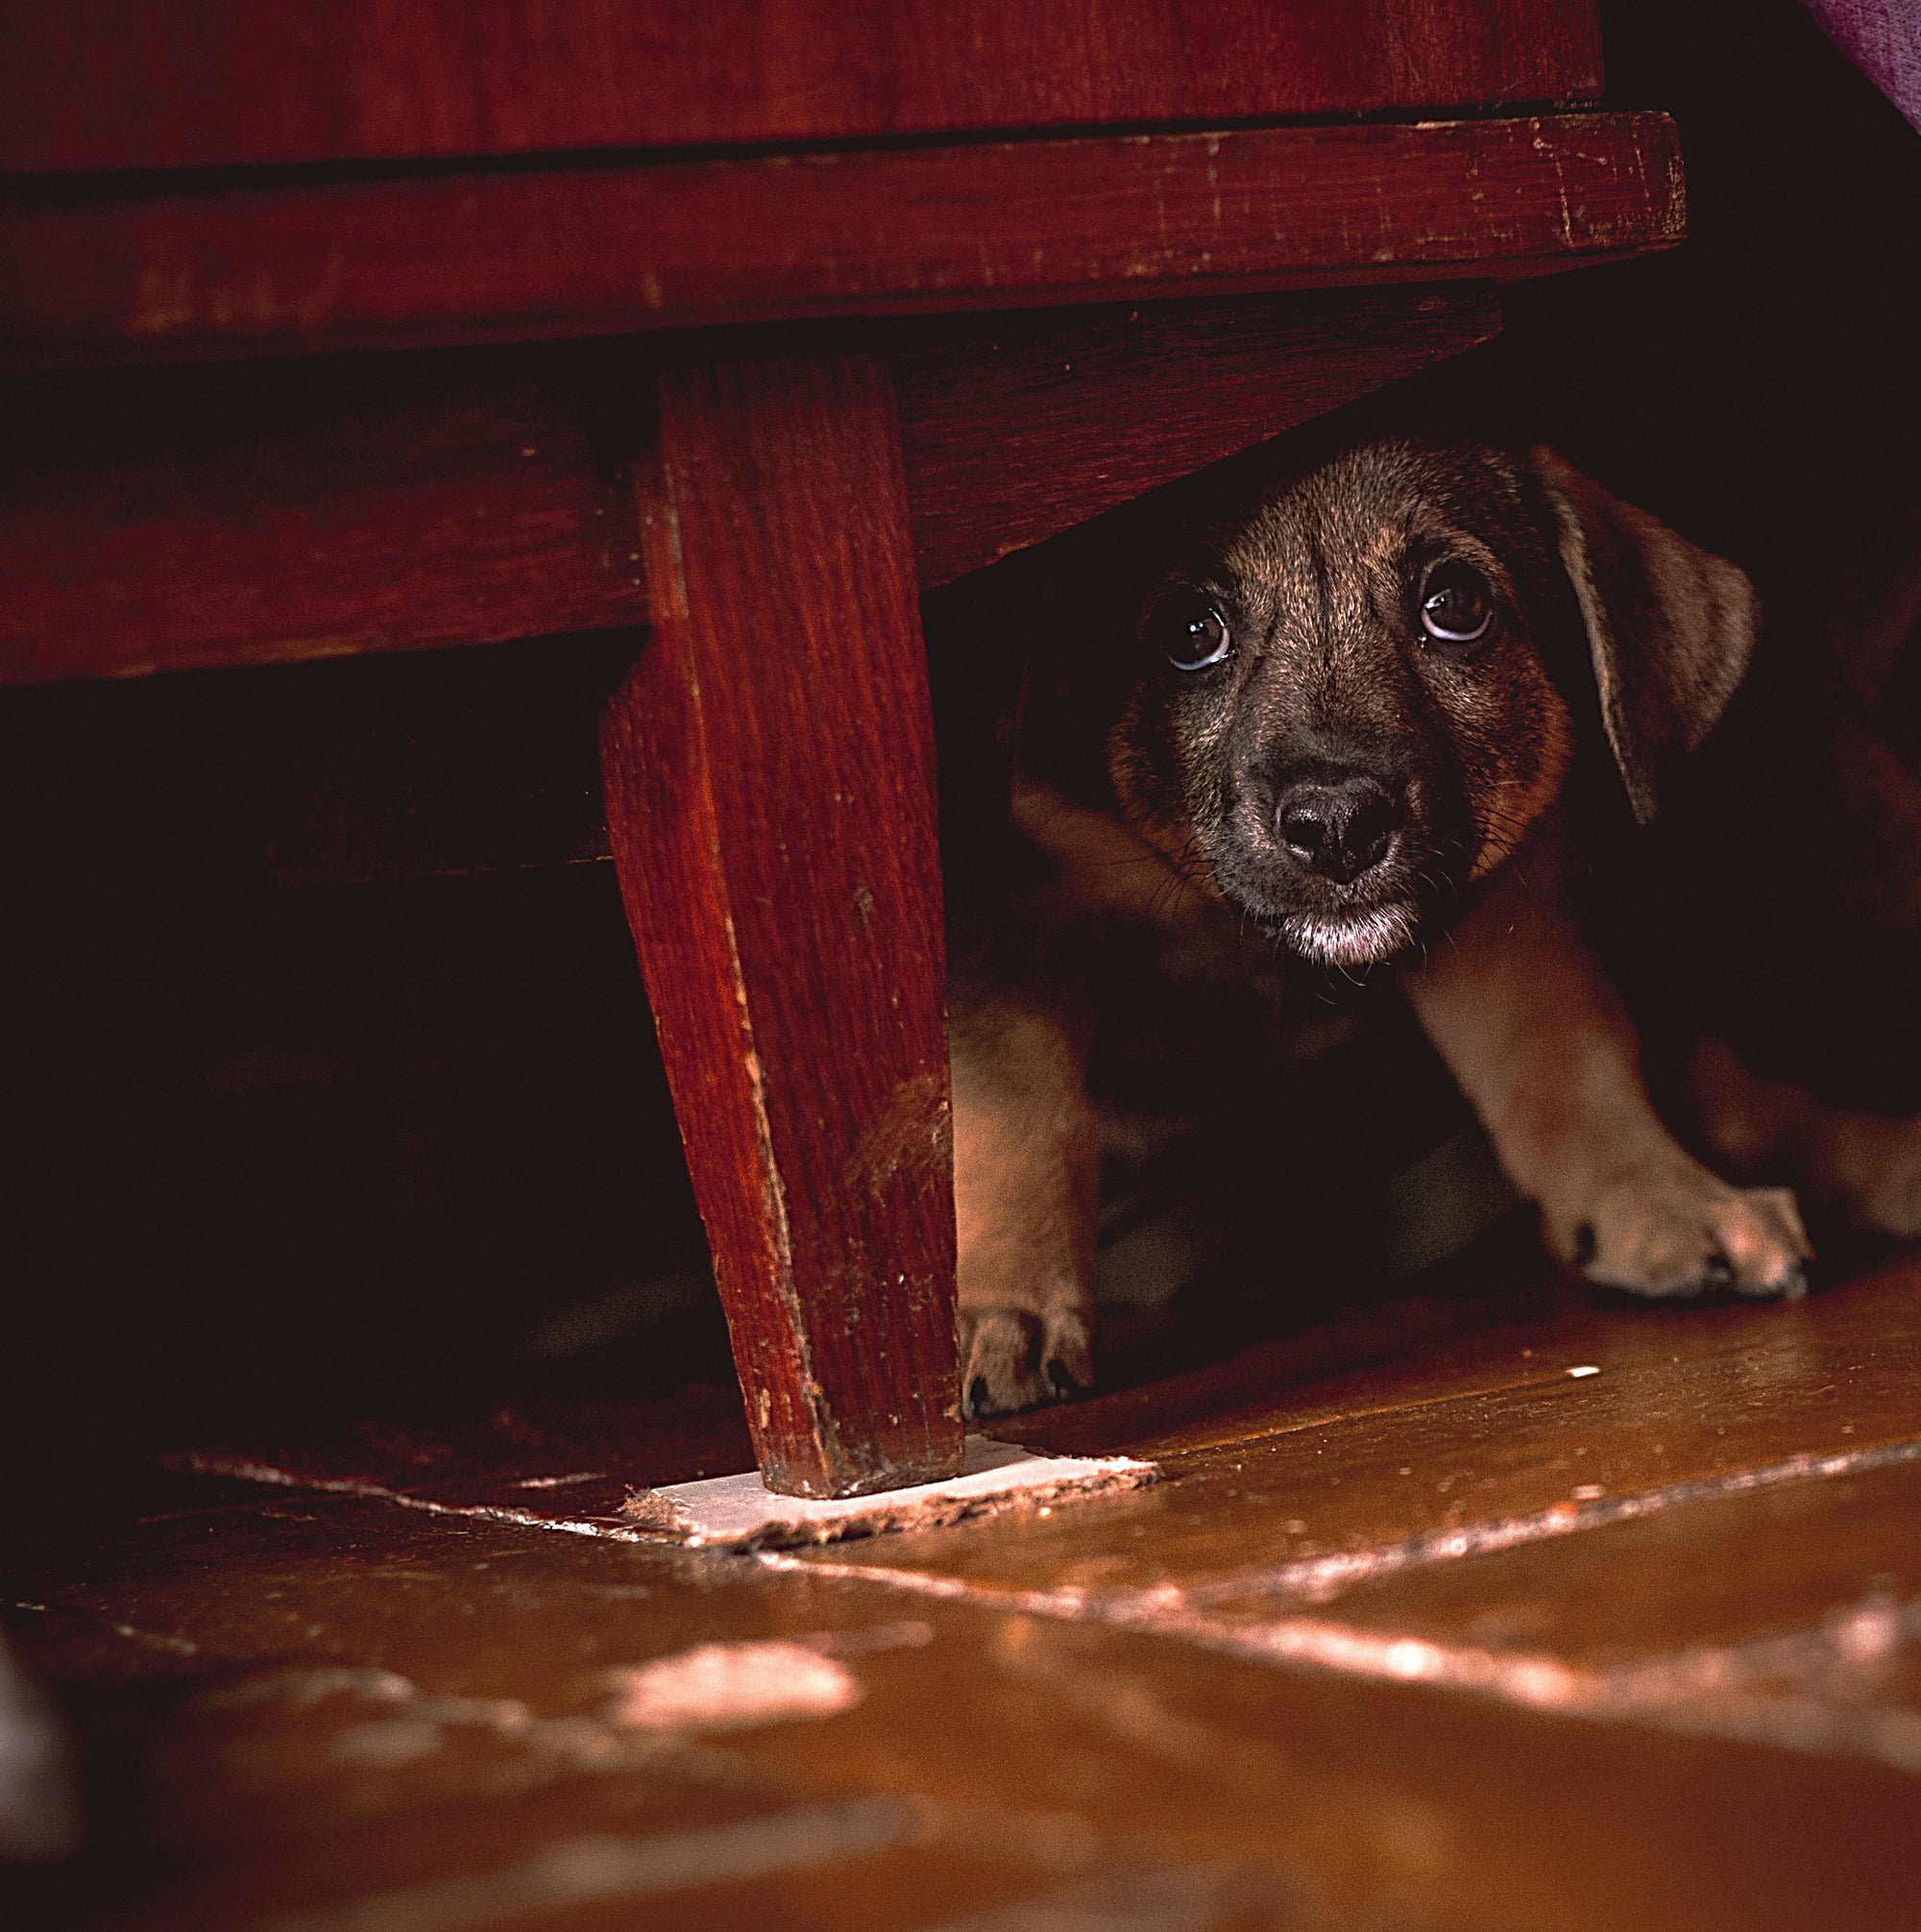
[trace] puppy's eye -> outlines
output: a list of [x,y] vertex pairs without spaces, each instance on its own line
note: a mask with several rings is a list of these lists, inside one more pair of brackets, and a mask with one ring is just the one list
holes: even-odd
[[1456,648],[1478,643],[1487,637],[1495,624],[1495,608],[1494,595],[1482,573],[1459,558],[1444,558],[1431,565],[1423,577],[1418,597],[1419,618],[1429,639]]
[[1173,667],[1183,672],[1198,672],[1218,665],[1228,657],[1232,646],[1231,634],[1224,617],[1214,605],[1200,597],[1173,598],[1152,613],[1145,627],[1146,641],[1162,652]]

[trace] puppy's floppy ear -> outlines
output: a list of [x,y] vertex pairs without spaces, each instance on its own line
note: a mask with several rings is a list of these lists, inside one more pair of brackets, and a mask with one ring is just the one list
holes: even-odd
[[1532,468],[1545,494],[1553,524],[1550,531],[1584,620],[1606,733],[1638,820],[1649,823],[1673,766],[1706,737],[1739,684],[1755,647],[1760,622],[1759,600],[1740,569],[1687,541],[1648,513],[1615,498],[1544,447],[1531,452]]

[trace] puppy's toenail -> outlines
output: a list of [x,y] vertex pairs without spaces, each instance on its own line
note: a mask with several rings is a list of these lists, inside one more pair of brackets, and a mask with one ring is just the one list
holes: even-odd
[[1574,1241],[1573,1261],[1576,1266],[1585,1267],[1593,1260],[1597,1247],[1595,1232],[1592,1224],[1584,1224],[1577,1230]]
[[1058,1357],[1051,1357],[1046,1364],[1047,1379],[1057,1399],[1064,1400],[1080,1392],[1080,1385],[1061,1360]]
[[976,1377],[969,1385],[968,1398],[968,1406],[971,1413],[981,1415],[985,1413],[989,1400],[988,1388],[984,1377]]

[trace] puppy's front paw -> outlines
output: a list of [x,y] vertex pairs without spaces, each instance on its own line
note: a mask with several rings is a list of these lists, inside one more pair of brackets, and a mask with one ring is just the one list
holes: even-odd
[[971,1305],[964,1300],[958,1313],[963,1412],[971,1418],[1011,1412],[1068,1397],[1092,1387],[1092,1308],[1079,1291],[1064,1285],[1053,1293],[1034,1297],[1038,1306]]
[[1571,1231],[1570,1257],[1594,1282],[1652,1297],[1679,1297],[1727,1287],[1746,1296],[1798,1298],[1806,1292],[1806,1266],[1812,1252],[1792,1191],[1780,1188],[1738,1189],[1690,1162],[1656,1170],[1640,1169],[1609,1186]]

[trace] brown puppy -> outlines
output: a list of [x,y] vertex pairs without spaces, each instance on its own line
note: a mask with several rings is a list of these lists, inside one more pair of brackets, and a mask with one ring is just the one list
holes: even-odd
[[[1690,1159],[1655,1115],[1627,1011],[1578,930],[1566,787],[1584,739],[1614,763],[1636,819],[1650,820],[1674,766],[1705,737],[1742,678],[1759,615],[1745,576],[1543,452],[1528,459],[1389,442],[1354,449],[1273,497],[1163,583],[1141,620],[1141,672],[1110,738],[1108,765],[1121,822],[1028,790],[1016,795],[1016,821],[1057,862],[1060,893],[1082,908],[1138,914],[1183,952],[1271,975],[1275,950],[1316,967],[1351,970],[1401,960],[1400,981],[1520,1191],[1539,1204],[1548,1243],[1598,1281],[1658,1297],[1725,1285],[1758,1296],[1800,1294],[1809,1247],[1790,1193],[1734,1187]],[[1022,1406],[1089,1382],[1096,1125],[1082,1088],[1083,1047],[1048,1001],[1008,990],[955,1002],[953,1037],[963,1390],[974,1413]]]

